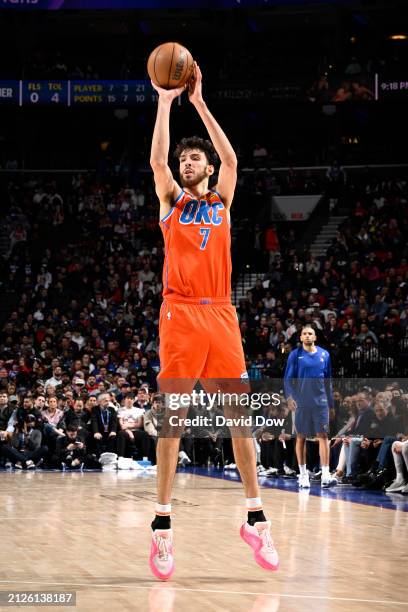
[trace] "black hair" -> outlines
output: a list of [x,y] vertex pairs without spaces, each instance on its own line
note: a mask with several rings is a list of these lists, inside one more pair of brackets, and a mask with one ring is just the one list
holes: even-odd
[[302,325],[302,327],[301,331],[302,333],[304,329],[312,329],[315,333],[316,335],[316,328],[312,325],[314,324],[306,324]]
[[213,145],[211,141],[202,138],[197,136],[192,136],[194,137],[183,138],[177,145],[174,152],[174,158],[179,159],[184,150],[188,150],[197,149],[201,151],[205,154],[207,161],[209,165],[216,165],[218,161],[218,156]]

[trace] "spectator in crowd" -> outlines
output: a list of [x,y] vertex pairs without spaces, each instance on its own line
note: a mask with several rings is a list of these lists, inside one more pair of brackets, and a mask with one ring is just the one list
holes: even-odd
[[356,398],[357,412],[357,416],[352,433],[343,439],[343,447],[345,456],[346,470],[346,476],[347,482],[351,482],[357,473],[357,466],[358,458],[360,453],[361,445],[365,437],[369,436],[373,428],[375,417],[374,413],[370,404],[370,398],[367,392],[360,392]]
[[45,408],[42,412],[41,415],[44,422],[44,432],[47,437],[56,437],[64,434],[65,423],[64,418],[64,414],[62,410],[58,408],[58,399],[55,397],[49,397]]
[[18,399],[15,403],[15,408],[12,413],[10,417],[9,421],[7,425],[7,433],[13,433],[15,429],[18,419],[24,418],[23,414],[27,415],[30,413],[34,415],[36,419],[38,427],[42,428],[42,414],[33,406],[33,402],[32,397],[27,394],[23,398],[22,406],[21,409],[18,405]]
[[49,386],[56,387],[62,385],[62,368],[58,365],[53,371],[52,376],[48,379],[45,382],[45,387]]
[[74,400],[73,405],[66,410],[64,414],[64,419],[66,426],[67,431],[70,426],[76,427],[81,435],[85,441],[89,433],[88,426],[89,412],[85,410],[84,401],[82,398],[77,398],[79,399]]
[[110,398],[108,393],[101,393],[97,399],[98,404],[93,409],[91,416],[91,423],[95,452],[98,459],[103,452],[116,453],[117,445],[118,419],[116,411],[110,404]]
[[153,442],[144,428],[144,409],[134,405],[135,398],[133,393],[128,393],[123,400],[123,406],[119,409],[118,414],[120,429],[118,436],[117,451],[119,457],[131,457],[141,459],[145,457],[151,459]]
[[369,439],[366,435],[361,442],[360,448],[359,465],[359,472],[351,483],[355,486],[363,486],[364,480],[359,478],[359,474],[369,472],[376,458],[384,439],[390,436],[395,436],[397,432],[397,421],[385,403],[377,399],[374,404],[374,408],[375,420],[372,424]]
[[[149,392],[149,388],[144,385],[138,389],[136,398],[134,403],[136,407],[141,408],[145,413],[151,408]],[[156,394],[155,397],[159,397]]]
[[42,446],[42,434],[40,430],[36,428],[36,419],[35,415],[29,414],[20,409],[14,431],[11,435],[9,441],[2,446],[2,453],[5,458],[11,461],[15,468],[20,470],[24,468],[30,470],[35,468],[37,463],[46,457],[48,450],[46,446]]
[[147,357],[142,357],[140,361],[140,367],[137,369],[136,374],[137,380],[139,385],[147,384],[149,388],[156,390],[156,374],[152,368],[149,364]]
[[6,429],[11,416],[14,410],[12,406],[10,405],[9,400],[8,394],[4,391],[0,391],[0,436],[1,432],[5,432]]
[[60,467],[72,469],[79,469],[83,467],[86,453],[86,448],[84,440],[78,435],[78,427],[74,424],[72,424],[67,427],[65,435],[59,437],[56,443],[55,456],[55,463],[57,467]]
[[201,416],[202,418],[196,421],[202,423],[191,428],[191,432],[194,438],[194,452],[196,465],[207,467],[209,461],[211,461],[215,467],[223,467],[223,438],[229,435],[224,427],[217,425],[216,417],[224,415],[222,410],[217,407],[209,410],[203,405],[190,407],[188,418],[194,419]]

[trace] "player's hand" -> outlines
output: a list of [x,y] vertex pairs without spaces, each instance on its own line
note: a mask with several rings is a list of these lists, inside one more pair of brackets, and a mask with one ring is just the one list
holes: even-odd
[[174,99],[178,97],[184,92],[187,87],[187,84],[179,88],[167,90],[156,85],[151,80],[151,84],[158,94],[160,99],[171,103]]
[[97,432],[97,433],[94,434],[94,438],[98,440],[102,439],[102,434]]
[[188,82],[188,93],[189,99],[192,104],[195,104],[203,101],[202,90],[202,74],[197,62],[194,62],[194,68],[193,73]]
[[403,446],[401,442],[395,442],[393,446],[394,446],[393,449],[396,453],[402,453],[402,450]]
[[295,411],[297,406],[297,405],[294,399],[292,398],[288,398],[287,403],[287,405],[290,411]]

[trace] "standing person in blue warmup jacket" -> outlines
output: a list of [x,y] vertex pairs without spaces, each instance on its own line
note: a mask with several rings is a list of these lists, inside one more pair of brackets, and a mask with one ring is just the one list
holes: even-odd
[[328,441],[329,421],[329,410],[333,405],[330,356],[328,352],[315,344],[316,340],[315,330],[310,326],[304,326],[300,338],[303,346],[294,350],[289,354],[284,379],[285,393],[289,408],[295,411],[295,427],[297,436],[296,445],[296,453],[300,471],[299,478],[299,488],[310,488],[310,483],[306,465],[306,437],[310,436],[317,437],[319,441],[319,453],[322,472],[321,485],[324,489],[337,483],[336,479],[331,476],[329,470],[329,445]]

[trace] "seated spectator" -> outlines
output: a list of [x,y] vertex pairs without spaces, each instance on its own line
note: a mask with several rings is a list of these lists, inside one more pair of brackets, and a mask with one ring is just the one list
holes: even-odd
[[6,429],[11,416],[13,414],[14,410],[13,406],[9,403],[9,399],[8,394],[4,391],[0,391],[0,436],[1,432],[5,432]]
[[3,456],[14,464],[15,469],[35,469],[37,463],[45,458],[48,452],[48,448],[42,445],[42,434],[40,430],[36,428],[37,421],[35,415],[25,413],[24,409],[19,409],[19,412],[14,430],[10,437],[8,442],[2,446],[2,450]]
[[357,474],[358,459],[360,454],[361,444],[365,438],[370,436],[375,425],[375,416],[370,404],[370,399],[367,392],[362,392],[357,395],[356,402],[358,411],[356,420],[351,434],[343,439],[343,445],[346,467],[346,477],[348,482],[352,482],[353,479]]
[[56,397],[50,397],[47,402],[45,410],[42,411],[41,415],[44,422],[44,432],[45,436],[50,437],[56,437],[60,435],[64,435],[65,423],[64,418],[64,414],[62,410],[58,408],[58,401]]
[[52,377],[51,377],[45,381],[45,385],[46,387],[50,386],[55,387],[62,385],[62,368],[58,365],[53,371]]
[[119,409],[118,414],[120,429],[118,436],[118,442],[117,451],[119,457],[131,457],[141,459],[145,457],[150,459],[153,455],[152,451],[154,444],[144,427],[144,412],[143,408],[137,407],[134,403],[135,398],[133,393],[128,393],[123,400],[123,406]]
[[138,389],[136,398],[134,402],[134,405],[139,408],[143,409],[144,412],[147,412],[151,407],[150,401],[149,390],[147,386],[143,385]]
[[158,389],[157,388],[156,379],[156,374],[150,365],[147,357],[143,357],[140,361],[140,367],[137,369],[136,374],[138,380],[138,384],[141,385],[146,384],[150,388],[154,390]]
[[110,398],[108,393],[101,393],[97,399],[97,405],[93,408],[91,416],[91,425],[94,442],[95,453],[98,459],[103,452],[117,453],[117,443],[118,419],[116,411],[110,404]]
[[209,460],[213,463],[214,467],[223,467],[224,462],[223,457],[223,438],[229,436],[224,427],[216,425],[216,415],[223,415],[223,411],[217,407],[209,410],[204,406],[197,406],[189,409],[188,418],[194,418],[198,416],[205,417],[207,420],[200,419],[201,425],[194,426],[191,430],[194,440],[194,450],[195,464],[207,467]]
[[64,418],[67,431],[70,426],[76,426],[81,435],[85,440],[89,432],[88,430],[89,414],[87,410],[85,410],[84,403],[84,399],[77,399],[73,402],[73,406],[64,412]]
[[58,438],[56,444],[55,454],[52,463],[57,467],[65,469],[82,469],[82,467],[91,468],[99,468],[100,464],[95,458],[87,454],[86,443],[77,426],[72,424],[67,427],[65,435]]
[[[360,472],[364,473],[369,473],[374,463],[384,439],[390,436],[396,436],[398,421],[392,414],[388,407],[383,402],[376,400],[374,406],[375,421],[371,425],[370,438],[364,437],[360,446],[360,455],[359,459],[360,465]],[[364,486],[364,479],[357,475],[356,479],[351,483],[355,486]],[[376,482],[374,488],[379,484]],[[382,476],[386,475],[383,472]]]
[[[22,412],[19,411],[21,410],[18,406],[17,401],[15,408],[12,413],[10,417],[9,421],[7,425],[7,433],[13,433],[19,416],[20,414],[20,418],[25,418],[21,416],[24,412],[26,415],[31,414],[35,416],[37,423],[37,427],[42,430],[42,414],[38,409],[33,406],[33,401],[30,396],[26,395],[23,399]],[[37,397],[36,404],[39,405],[38,401]]]

